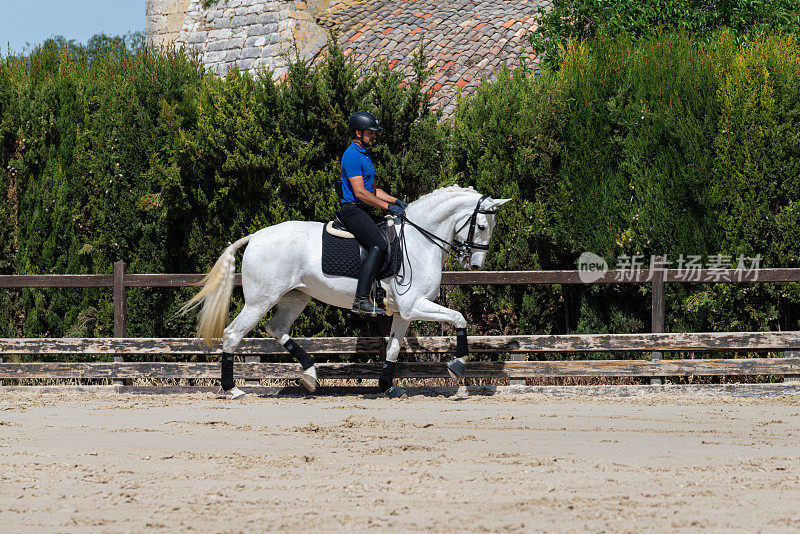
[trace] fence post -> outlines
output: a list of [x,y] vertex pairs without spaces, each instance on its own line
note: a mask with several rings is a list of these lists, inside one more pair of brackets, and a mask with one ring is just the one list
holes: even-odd
[[[783,382],[793,384],[800,385],[800,375],[784,375]],[[800,358],[800,350],[788,350],[784,351],[784,358]],[[0,361],[2,361],[1,356]]]
[[[516,354],[512,354],[510,360],[513,361],[528,361],[528,353],[518,353]],[[514,386],[526,386],[526,378],[514,378],[509,380],[509,385]]]
[[[245,363],[258,363],[262,361],[261,356],[259,355],[247,355],[244,357]],[[245,386],[255,387],[260,385],[260,380],[245,379]]]
[[[665,282],[664,284],[665,274],[663,268],[664,256],[655,256],[653,264],[653,271],[651,280],[652,288],[651,321],[651,333],[664,333],[665,298]],[[651,361],[662,360],[662,353],[658,351],[651,352]],[[653,377],[650,381],[650,385],[660,385],[664,382],[661,377]]]
[[[113,288],[114,308],[114,338],[122,338],[126,337],[126,323],[127,319],[126,308],[126,288],[124,282],[124,277],[126,270],[126,264],[122,261],[114,262],[114,284]],[[115,354],[114,359],[114,363],[124,362],[124,356]],[[125,385],[126,380],[115,380],[114,385]]]

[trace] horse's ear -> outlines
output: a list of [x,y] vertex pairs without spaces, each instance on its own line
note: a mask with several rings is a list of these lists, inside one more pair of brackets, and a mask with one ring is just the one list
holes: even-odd
[[493,209],[498,207],[502,205],[511,200],[513,200],[510,198],[506,198],[508,199],[491,199],[491,205],[490,209]]

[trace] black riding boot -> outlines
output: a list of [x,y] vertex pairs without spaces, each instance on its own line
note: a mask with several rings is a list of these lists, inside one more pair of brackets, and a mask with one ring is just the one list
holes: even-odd
[[353,311],[360,313],[366,313],[374,315],[386,313],[381,306],[374,306],[369,297],[370,289],[377,274],[380,265],[381,257],[380,250],[377,246],[373,246],[368,251],[362,265],[356,291],[356,295],[353,306]]

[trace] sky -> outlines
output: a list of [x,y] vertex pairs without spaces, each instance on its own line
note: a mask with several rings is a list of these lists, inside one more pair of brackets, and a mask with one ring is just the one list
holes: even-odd
[[14,53],[42,42],[49,37],[59,35],[85,43],[93,35],[103,32],[109,35],[123,35],[128,32],[145,31],[145,0],[0,0],[0,49],[5,56],[9,45]]

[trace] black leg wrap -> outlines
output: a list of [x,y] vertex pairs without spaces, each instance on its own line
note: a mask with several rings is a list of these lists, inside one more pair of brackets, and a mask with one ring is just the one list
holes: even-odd
[[379,389],[383,394],[392,387],[393,380],[395,369],[396,362],[389,361],[385,361],[382,368],[382,372],[379,381]]
[[293,340],[289,339],[283,346],[300,362],[303,370],[305,370],[315,365],[315,359],[303,349]]
[[465,328],[456,328],[456,357],[466,357],[469,353],[467,335]]
[[235,386],[233,368],[234,362],[234,358],[233,354],[223,352],[221,362],[221,386],[224,391],[227,391],[231,389]]

